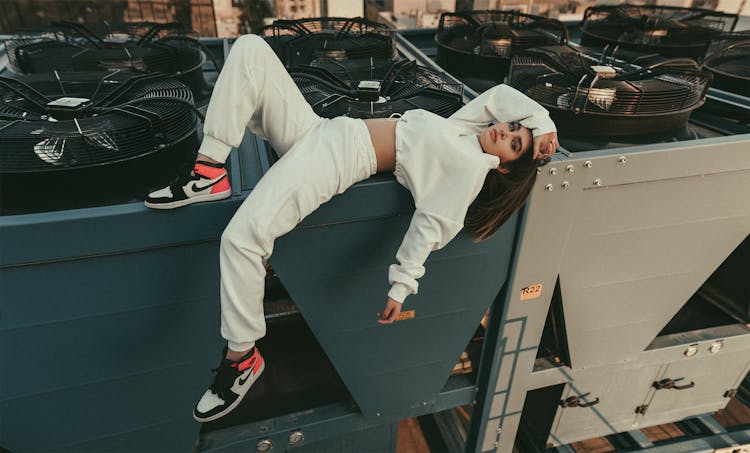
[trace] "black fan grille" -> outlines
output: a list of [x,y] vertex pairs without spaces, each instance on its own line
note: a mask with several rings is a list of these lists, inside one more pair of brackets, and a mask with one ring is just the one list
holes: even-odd
[[437,43],[461,51],[492,57],[510,58],[510,54],[504,48],[520,49],[535,46],[562,44],[567,42],[567,32],[563,24],[559,21],[512,11],[485,10],[442,14],[438,30],[435,38]]
[[[343,115],[360,118],[387,117],[394,113],[403,113],[408,110],[421,108],[446,117],[462,107],[462,85],[452,81],[441,74],[420,66],[413,62],[403,60],[396,62],[386,59],[363,59],[340,61],[328,58],[315,60],[310,66],[295,67],[291,71],[292,76],[308,102],[319,115],[330,118]],[[376,102],[359,100],[357,89],[359,82],[364,80],[381,82],[380,99]]]
[[650,5],[637,6],[633,5],[621,5],[617,6],[595,6],[587,9],[581,25],[583,45],[594,46],[617,45],[629,48],[658,52],[666,56],[685,56],[695,58],[702,57],[711,38],[721,33],[733,30],[738,18],[737,14],[730,14],[695,8],[686,8]]
[[[547,47],[528,51],[513,58],[509,83],[553,111],[553,115],[569,111],[577,117],[581,127],[577,132],[586,133],[633,134],[632,130],[619,130],[615,127],[608,131],[585,131],[585,121],[588,114],[614,119],[642,119],[651,123],[654,116],[680,116],[700,106],[704,101],[706,91],[711,80],[710,74],[698,70],[695,63],[685,59],[677,60],[650,57],[639,61],[651,63],[643,67],[626,61],[598,56],[592,51],[578,51],[568,47]],[[599,65],[608,66],[616,71],[614,75],[598,74],[590,67]],[[660,124],[650,124],[649,129],[653,131]],[[675,127],[671,122],[664,121],[665,127]]]
[[178,76],[181,81],[189,85],[197,98],[207,91],[201,68],[206,59],[200,43],[178,24],[131,23],[117,24],[86,24],[57,23],[54,28],[18,35],[5,43],[11,70],[21,73],[44,73],[52,71],[80,71],[127,70],[159,72]]
[[511,11],[486,11],[469,11],[457,13],[442,13],[435,39],[438,48],[437,61],[439,65],[455,75],[477,77],[498,82],[503,80],[507,73],[512,55],[519,50],[532,47],[567,43],[568,36],[565,26],[558,21]]
[[311,18],[296,20],[278,20],[263,29],[262,34],[286,66],[290,66],[310,63],[314,59],[323,57],[338,58],[360,58],[364,57],[385,58],[393,58],[395,50],[392,32],[387,26],[360,18]]
[[[189,89],[178,81],[167,79],[156,80],[152,77],[134,78],[130,75],[113,73],[93,76],[89,73],[66,73],[63,80],[58,80],[59,75],[44,75],[0,79],[0,97],[4,102],[0,112],[0,135],[3,145],[0,155],[0,173],[39,172],[59,171],[71,168],[83,168],[113,163],[158,152],[196,133],[197,119],[191,107],[192,95]],[[54,114],[46,107],[47,102],[64,97],[91,98],[92,104],[88,111],[75,118],[55,119]]]

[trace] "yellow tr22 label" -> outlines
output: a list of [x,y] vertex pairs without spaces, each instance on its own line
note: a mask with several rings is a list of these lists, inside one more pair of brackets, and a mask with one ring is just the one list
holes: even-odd
[[541,284],[534,284],[536,285],[531,285],[522,289],[520,296],[520,300],[529,300],[537,298],[541,296],[543,285]]

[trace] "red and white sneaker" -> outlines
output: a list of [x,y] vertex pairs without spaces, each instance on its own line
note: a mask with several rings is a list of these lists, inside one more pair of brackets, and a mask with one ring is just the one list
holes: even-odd
[[224,350],[221,363],[218,368],[212,369],[216,374],[214,381],[196,405],[194,411],[194,419],[200,422],[208,422],[220,418],[236,408],[265,368],[265,363],[257,348],[253,347],[247,354],[237,361],[232,361],[225,358],[226,348]]
[[171,209],[198,202],[217,200],[226,198],[231,195],[231,188],[226,170],[223,165],[204,161],[197,161],[192,172],[179,178],[176,182],[167,187],[151,192],[145,200],[145,205],[150,208],[159,209]]

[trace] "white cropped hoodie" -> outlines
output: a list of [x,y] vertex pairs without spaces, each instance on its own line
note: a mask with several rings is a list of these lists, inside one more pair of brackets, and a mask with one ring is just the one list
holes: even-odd
[[403,303],[407,296],[418,292],[418,279],[425,274],[424,264],[430,252],[444,247],[463,227],[463,222],[469,206],[480,192],[487,173],[499,165],[499,160],[496,156],[484,153],[476,136],[492,122],[508,122],[517,121],[531,130],[534,136],[557,131],[545,108],[513,88],[503,84],[488,90],[447,118],[422,110],[412,110],[405,112],[396,125],[396,157],[395,174],[397,181],[412,193],[416,209],[396,256],[398,263],[390,266],[388,275],[390,284],[389,297]]

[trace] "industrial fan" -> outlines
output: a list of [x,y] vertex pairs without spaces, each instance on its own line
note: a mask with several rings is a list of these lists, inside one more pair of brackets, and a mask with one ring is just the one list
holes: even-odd
[[149,189],[167,183],[177,175],[181,167],[190,162],[199,144],[197,129],[198,123],[191,91],[183,83],[154,74],[148,75],[112,71],[104,73],[52,73],[0,78],[0,144],[0,205],[3,214],[89,206],[128,199],[145,194]]
[[491,85],[501,83],[507,74],[511,58],[515,52],[526,48],[550,45],[565,44],[568,39],[568,33],[564,25],[559,21],[512,11],[487,10],[442,14],[435,38],[437,46],[437,63],[453,75],[475,77],[489,80]]
[[316,59],[309,66],[298,66],[290,69],[290,74],[308,102],[317,114],[329,118],[343,115],[358,118],[388,117],[395,113],[403,113],[407,110],[421,108],[446,117],[462,107],[462,86],[439,73],[418,65],[414,61],[365,58],[346,60],[338,60],[331,58]]
[[581,42],[582,46],[603,47],[608,45],[628,49],[657,53],[669,57],[687,57],[695,59],[702,58],[711,39],[720,33],[732,31],[738,19],[737,14],[728,14],[704,9],[649,5],[609,5],[586,8],[581,26]]
[[702,67],[712,73],[714,78],[713,87],[745,96],[750,97],[750,31],[720,35],[712,40],[705,58],[702,63]]
[[262,34],[286,66],[306,64],[319,57],[327,57],[340,59],[365,57],[382,58],[393,58],[395,50],[392,32],[386,25],[372,22],[361,18],[328,18],[324,17],[294,20],[278,20],[263,29]]
[[514,56],[508,78],[510,84],[547,108],[562,135],[601,136],[619,137],[662,133],[684,129],[691,112],[705,102],[705,95],[711,80],[710,72],[700,70],[695,62],[689,59],[669,59],[656,55],[645,55],[630,51],[622,51],[617,55],[598,53],[594,50],[567,46],[553,46],[526,50]]
[[92,24],[81,24],[70,22],[55,22],[51,28],[16,35],[5,43],[7,51],[10,69],[17,73],[47,73],[53,71],[63,72],[100,71],[119,69],[143,72],[159,72],[173,76],[190,87],[196,99],[206,98],[210,90],[203,77],[202,66],[209,53],[204,51],[204,46],[178,23],[159,24],[152,23]]

